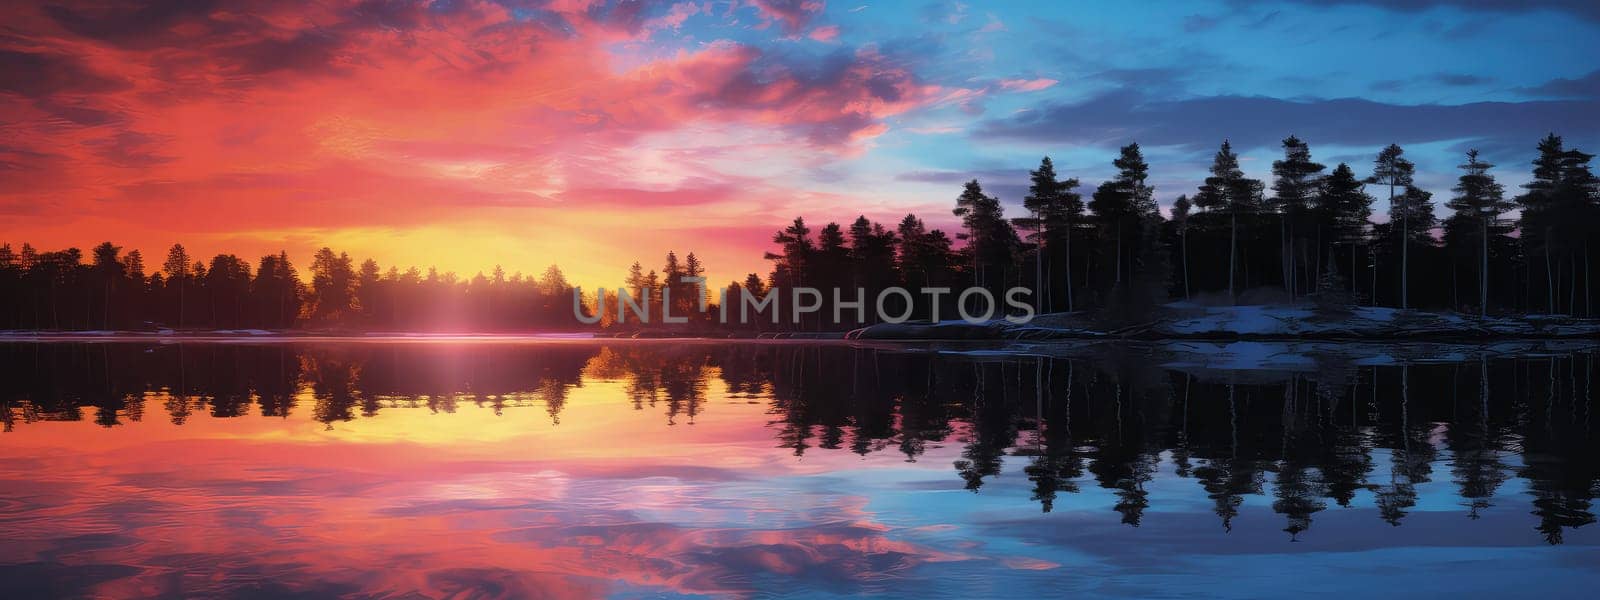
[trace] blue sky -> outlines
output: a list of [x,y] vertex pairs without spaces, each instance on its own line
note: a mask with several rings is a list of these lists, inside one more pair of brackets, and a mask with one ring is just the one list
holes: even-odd
[[[1109,177],[1112,148],[1136,140],[1148,149],[1162,202],[1193,190],[1223,135],[1233,140],[1252,175],[1265,178],[1280,138],[1293,132],[1307,139],[1321,162],[1349,162],[1361,173],[1384,142],[1403,143],[1419,166],[1419,181],[1445,199],[1464,149],[1480,146],[1508,184],[1524,181],[1534,142],[1549,129],[1564,135],[1569,143],[1593,149],[1600,136],[1600,3],[1585,9],[1492,9],[1493,2],[1336,2],[1220,2],[1004,3],[990,5],[869,3],[857,11],[830,5],[826,16],[841,23],[841,40],[929,50],[932,55],[918,56],[917,74],[940,83],[966,86],[985,79],[1055,79],[1059,83],[1038,92],[1000,96],[964,110],[947,108],[908,115],[905,130],[889,134],[874,154],[923,169],[1012,177],[990,185],[1009,201],[1019,200],[1021,171],[1049,153],[1067,173],[1089,182]],[[917,134],[909,129],[943,125],[954,130],[944,135]]]

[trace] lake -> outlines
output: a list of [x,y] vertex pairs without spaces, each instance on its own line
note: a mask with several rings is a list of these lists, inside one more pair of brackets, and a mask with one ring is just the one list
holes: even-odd
[[1088,344],[878,346],[796,342],[503,340],[0,343],[0,590],[3,597],[222,598],[956,597],[1386,595],[1571,595],[1600,585],[1600,526],[1594,526],[1600,462],[1593,418],[1595,348],[1579,342],[1496,345]]

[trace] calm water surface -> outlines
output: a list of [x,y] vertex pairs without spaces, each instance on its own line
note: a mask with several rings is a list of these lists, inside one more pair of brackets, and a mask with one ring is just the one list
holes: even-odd
[[0,597],[206,598],[1009,597],[1337,594],[1585,595],[1600,585],[1600,532],[1592,502],[1600,487],[1600,448],[1592,421],[1594,356],[1584,347],[1458,348],[1219,347],[1093,346],[868,348],[825,344],[558,341],[513,343],[0,343]]

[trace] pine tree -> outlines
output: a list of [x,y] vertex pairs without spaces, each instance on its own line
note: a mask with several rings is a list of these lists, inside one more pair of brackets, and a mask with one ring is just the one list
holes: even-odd
[[1431,193],[1414,186],[1407,186],[1403,192],[1395,198],[1395,202],[1390,211],[1390,222],[1400,224],[1398,230],[1408,245],[1420,244],[1425,245],[1434,243],[1430,232],[1438,224],[1434,213]]
[[656,270],[651,269],[643,279],[643,286],[645,297],[649,308],[645,311],[651,323],[661,323],[663,315],[663,289],[662,280]]
[[628,290],[633,301],[638,304],[642,304],[647,297],[645,293],[645,279],[641,263],[636,261],[630,267],[625,282],[625,286]]
[[[1467,151],[1467,162],[1458,167],[1464,171],[1453,190],[1456,196],[1446,204],[1461,221],[1478,223],[1477,236],[1479,243],[1479,300],[1480,316],[1486,316],[1488,303],[1489,255],[1489,242],[1491,233],[1500,217],[1516,205],[1503,199],[1504,189],[1488,171],[1495,165],[1479,160],[1479,152],[1475,149]],[[1447,225],[1446,239],[1447,245],[1454,240]]]
[[[1520,236],[1527,253],[1537,250],[1544,258],[1547,286],[1547,305],[1550,313],[1558,311],[1559,286],[1553,263],[1553,256],[1583,251],[1586,264],[1589,254],[1588,239],[1592,234],[1595,220],[1599,218],[1600,184],[1590,170],[1589,162],[1594,156],[1574,149],[1565,149],[1562,138],[1551,133],[1538,144],[1539,155],[1534,162],[1533,180],[1523,186],[1527,191],[1516,199],[1522,207]],[[1576,268],[1572,268],[1573,285],[1569,288],[1575,296]],[[1585,297],[1590,295],[1587,277]]]
[[1035,293],[1041,296],[1037,299],[1043,304],[1044,296],[1053,287],[1044,283],[1044,256],[1047,249],[1053,254],[1058,241],[1064,248],[1066,268],[1065,287],[1068,312],[1073,310],[1071,229],[1083,213],[1083,203],[1080,196],[1073,191],[1080,184],[1076,177],[1059,181],[1050,157],[1043,157],[1038,169],[1030,171],[1030,188],[1022,203],[1032,214],[1029,218],[1014,220],[1019,227],[1034,229],[1032,236],[1036,244],[1035,277]]
[[1099,185],[1091,197],[1089,208],[1098,222],[1102,234],[1113,240],[1114,271],[1112,278],[1112,287],[1120,287],[1124,283],[1127,259],[1132,245],[1127,239],[1131,233],[1136,234],[1142,219],[1154,209],[1153,190],[1143,183],[1148,175],[1148,167],[1137,144],[1131,144],[1121,149],[1118,158],[1112,162],[1119,171],[1114,178]]
[[[1414,165],[1403,157],[1404,150],[1394,143],[1381,150],[1374,162],[1374,171],[1366,182],[1387,186],[1389,190],[1389,200],[1391,213],[1395,212],[1396,188],[1407,189],[1413,184]],[[1410,238],[1405,234],[1413,230],[1405,220],[1415,211],[1403,210],[1399,213],[1402,219],[1397,231],[1401,232],[1401,295],[1400,308],[1408,308],[1409,275],[1408,270],[1408,253]]]
[[176,322],[179,329],[183,329],[185,310],[185,289],[188,287],[191,273],[190,258],[185,248],[180,244],[174,244],[169,250],[167,258],[163,264],[163,269],[167,275],[167,282],[169,286],[176,285],[178,293],[177,317]]
[[[1116,180],[1102,182],[1091,195],[1088,207],[1097,223],[1097,237],[1102,245],[1110,241],[1111,246],[1110,253],[1113,258],[1113,270],[1109,288],[1114,289],[1120,287],[1122,281],[1123,263],[1123,234],[1135,214],[1129,196]],[[1103,247],[1098,252],[1104,253]]]
[[1187,236],[1189,225],[1190,212],[1192,205],[1187,195],[1181,195],[1174,201],[1171,213],[1171,220],[1177,232],[1179,241],[1182,267],[1182,287],[1185,300],[1190,300],[1190,286],[1187,253]]
[[[1322,176],[1325,166],[1312,160],[1309,148],[1303,141],[1292,135],[1282,141],[1285,159],[1273,162],[1272,171],[1275,179],[1272,186],[1274,209],[1279,213],[1285,239],[1283,252],[1284,280],[1286,288],[1292,299],[1297,292],[1296,243],[1297,232],[1302,231],[1309,225],[1308,218],[1312,204],[1320,190]],[[1317,265],[1312,264],[1313,273]]]
[[895,285],[897,281],[895,270],[897,240],[895,234],[878,223],[869,221],[865,216],[858,216],[850,228],[850,254],[852,265],[852,286],[865,289],[868,297],[874,298],[883,290]]
[[1010,230],[1003,218],[1003,210],[997,198],[985,194],[977,179],[966,182],[962,193],[957,199],[953,214],[962,218],[963,226],[966,232],[957,237],[968,241],[967,250],[972,259],[973,271],[973,286],[990,287],[989,270],[996,265],[1004,269],[1004,263],[1009,261],[1011,249],[1002,229]]
[[1205,210],[1223,212],[1229,216],[1230,224],[1229,259],[1229,292],[1231,301],[1237,303],[1237,289],[1235,284],[1238,222],[1240,215],[1253,215],[1259,212],[1264,185],[1259,181],[1245,177],[1239,166],[1238,156],[1232,152],[1230,142],[1224,141],[1216,154],[1210,171],[1211,175],[1200,188],[1194,199],[1195,204]]
[[100,320],[102,329],[111,329],[111,316],[112,296],[117,285],[125,276],[124,265],[119,255],[121,248],[108,241],[100,244],[91,250],[93,276],[98,282],[98,287],[101,292]]
[[796,287],[805,285],[807,280],[807,269],[814,247],[809,236],[810,230],[805,224],[803,218],[797,216],[790,226],[776,233],[773,238],[773,243],[779,244],[780,253],[767,252],[764,257],[775,262],[773,287]]
[[356,286],[356,278],[351,258],[345,253],[335,254],[330,248],[324,247],[315,254],[311,267],[312,275],[312,300],[310,308],[310,315],[321,322],[329,324],[338,324],[359,308],[355,294]]
[[705,276],[705,268],[694,252],[690,252],[684,257],[684,278],[702,278],[701,282],[684,282],[684,292],[687,314],[692,321],[703,321],[709,314],[700,311],[701,304],[707,301],[706,294],[708,287],[703,280]]
[[[1312,210],[1320,228],[1328,229],[1330,245],[1347,244],[1350,248],[1350,271],[1348,279],[1353,293],[1355,289],[1358,247],[1365,239],[1371,213],[1372,197],[1365,193],[1362,182],[1356,178],[1353,171],[1347,164],[1341,163],[1324,179],[1322,188],[1315,200]],[[1321,281],[1318,285],[1320,291]]]
[[666,292],[663,297],[665,302],[670,302],[670,307],[663,303],[663,309],[674,316],[681,317],[689,314],[688,307],[691,299],[682,278],[687,275],[684,268],[674,251],[669,251],[666,256],[664,266],[661,273],[663,288]]
[[1355,295],[1351,292],[1346,290],[1346,280],[1340,275],[1333,256],[1330,254],[1326,267],[1319,277],[1319,281],[1316,290],[1312,295],[1319,306],[1330,309],[1347,307],[1356,301]]
[[1158,215],[1159,208],[1154,199],[1154,189],[1146,184],[1148,177],[1148,166],[1137,143],[1133,143],[1119,149],[1119,157],[1112,162],[1118,170],[1116,182],[1126,195],[1137,225],[1146,225],[1151,218]]

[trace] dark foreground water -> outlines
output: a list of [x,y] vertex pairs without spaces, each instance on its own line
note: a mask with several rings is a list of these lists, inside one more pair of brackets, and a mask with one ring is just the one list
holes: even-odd
[[1580,346],[1394,347],[1237,345],[887,348],[771,343],[505,341],[493,343],[0,344],[0,597],[206,598],[957,597],[1388,595],[1586,596],[1600,585],[1600,527],[1594,524],[1600,473],[1593,409],[1594,354]]

